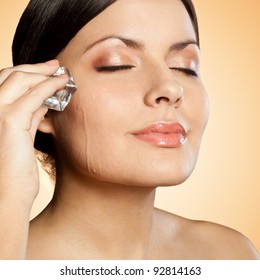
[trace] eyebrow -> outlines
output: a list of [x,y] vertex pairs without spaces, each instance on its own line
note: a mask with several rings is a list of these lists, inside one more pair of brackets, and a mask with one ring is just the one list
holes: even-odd
[[[145,49],[145,45],[142,42],[127,38],[119,36],[109,36],[105,37],[100,39],[101,40],[96,41],[88,46],[85,50],[84,52],[86,52],[92,48],[96,45],[100,43],[109,39],[118,39],[124,43],[125,43],[126,46],[135,49],[141,49],[141,50]],[[197,46],[199,49],[199,46],[196,40],[190,39],[183,41],[176,43],[175,43],[169,47],[169,52],[173,51],[177,51],[185,49],[187,46],[192,44]]]
[[85,50],[85,52],[86,52],[92,48],[96,45],[100,43],[109,39],[118,39],[124,43],[126,44],[126,46],[131,48],[138,49],[144,49],[144,45],[140,42],[138,42],[135,40],[130,39],[119,36],[106,36],[96,41],[88,46]]
[[195,45],[200,49],[199,45],[196,40],[190,39],[176,43],[171,46],[170,45],[169,51],[177,51],[185,49],[188,45]]

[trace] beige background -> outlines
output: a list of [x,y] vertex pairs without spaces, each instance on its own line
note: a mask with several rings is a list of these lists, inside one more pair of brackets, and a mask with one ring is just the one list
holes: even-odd
[[[221,0],[215,1],[193,0],[198,12],[201,35],[202,61],[202,75],[209,94],[211,105],[211,111],[210,120],[203,141],[201,152],[197,166],[193,174],[189,180],[180,186],[158,190],[156,205],[161,208],[191,218],[214,221],[239,230],[251,239],[260,251],[260,110],[260,85],[259,78],[260,56],[260,18],[258,14],[260,7],[260,0],[247,0],[231,1]],[[17,22],[28,0],[1,0],[0,21],[0,68],[11,65],[11,42]],[[48,182],[48,178],[43,173],[42,178],[42,188],[31,215],[35,216],[51,197],[52,187]]]

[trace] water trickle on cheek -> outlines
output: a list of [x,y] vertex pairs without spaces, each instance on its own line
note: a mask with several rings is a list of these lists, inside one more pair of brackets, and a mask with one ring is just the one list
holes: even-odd
[[82,127],[83,137],[82,142],[84,146],[82,150],[83,157],[84,163],[84,169],[86,173],[87,171],[89,175],[95,177],[102,175],[101,166],[95,152],[95,148],[96,146],[94,134],[89,127],[87,118],[86,113],[85,113],[83,108],[81,108],[82,122]]

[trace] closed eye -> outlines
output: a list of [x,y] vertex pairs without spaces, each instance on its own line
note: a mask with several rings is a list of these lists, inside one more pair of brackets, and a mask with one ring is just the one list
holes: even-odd
[[189,76],[191,76],[198,77],[198,73],[197,72],[193,70],[188,68],[183,68],[173,67],[169,69],[174,70],[175,70],[183,73]]
[[134,68],[134,66],[130,65],[117,65],[115,66],[100,66],[96,67],[96,70],[99,72],[114,72],[119,71],[126,70]]

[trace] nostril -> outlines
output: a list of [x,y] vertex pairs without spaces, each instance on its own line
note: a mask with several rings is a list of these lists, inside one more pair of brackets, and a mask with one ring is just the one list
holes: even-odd
[[175,103],[178,104],[181,102],[182,98],[183,97],[179,97],[176,101]]
[[165,97],[160,97],[156,99],[156,103],[158,104],[162,101],[169,102],[170,101],[169,98]]
[[176,108],[182,104],[183,96],[184,91],[182,86],[178,81],[172,80],[167,81],[163,80],[153,85],[146,93],[144,97],[144,103],[149,106],[153,107],[164,106],[175,106]]

